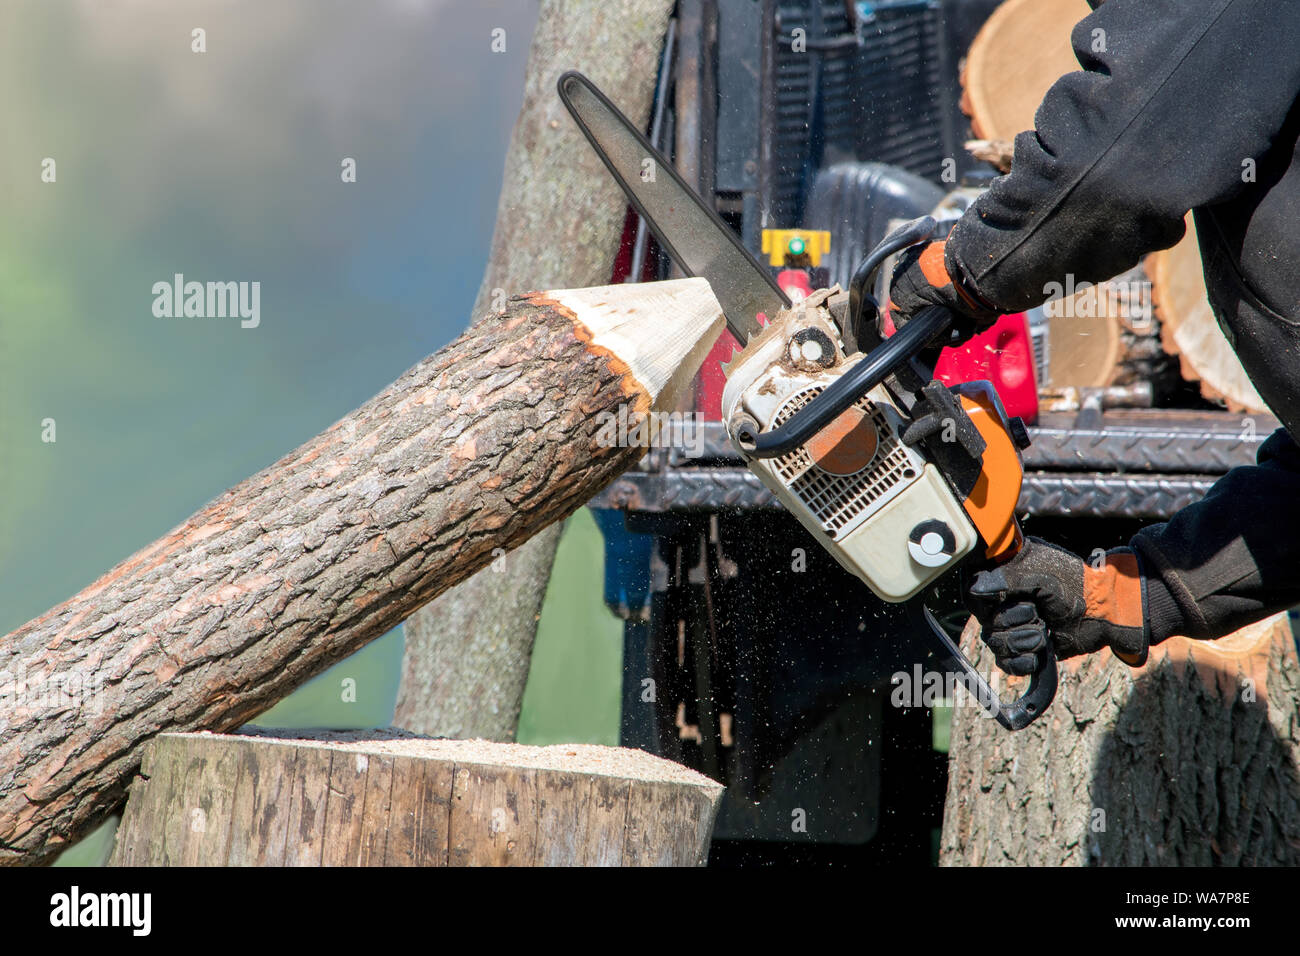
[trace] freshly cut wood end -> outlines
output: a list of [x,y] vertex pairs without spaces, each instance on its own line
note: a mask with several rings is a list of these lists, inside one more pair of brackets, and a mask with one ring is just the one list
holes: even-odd
[[1011,140],[1019,133],[1034,128],[1035,113],[1046,92],[1062,75],[1080,69],[1071,44],[1073,27],[1091,12],[1087,0],[1006,0],[988,17],[970,45],[961,77],[963,110],[971,119],[972,130],[978,139]]
[[297,747],[312,747],[351,751],[359,754],[390,755],[453,762],[459,765],[493,765],[593,775],[649,782],[673,783],[699,787],[713,793],[724,789],[716,781],[684,766],[636,749],[583,744],[536,746],[478,740],[455,740],[425,737],[397,728],[364,731],[280,730],[245,727],[236,734],[186,733],[167,736],[257,740]]
[[654,409],[671,409],[697,371],[725,325],[723,312],[707,281],[701,277],[648,283],[638,283],[546,292],[541,295],[569,310],[590,332],[593,344],[604,349],[627,365],[632,375],[649,396]]
[[1183,675],[1189,667],[1195,668],[1202,686],[1213,691],[1227,706],[1232,706],[1242,686],[1252,686],[1256,700],[1267,703],[1270,661],[1279,654],[1293,659],[1297,654],[1288,613],[1282,612],[1260,621],[1250,624],[1226,636],[1210,641],[1174,636],[1151,649],[1150,658],[1141,670],[1153,670],[1167,659],[1176,674]]

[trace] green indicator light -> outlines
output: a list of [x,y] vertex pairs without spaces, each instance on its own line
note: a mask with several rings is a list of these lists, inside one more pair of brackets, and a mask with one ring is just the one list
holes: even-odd
[[806,245],[804,239],[796,236],[791,238],[788,243],[788,249],[791,255],[802,255],[805,251]]

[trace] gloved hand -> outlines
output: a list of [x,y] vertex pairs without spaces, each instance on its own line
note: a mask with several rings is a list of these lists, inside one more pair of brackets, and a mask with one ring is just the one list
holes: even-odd
[[1043,649],[1049,632],[1058,660],[1110,648],[1126,663],[1136,667],[1146,661],[1149,637],[1144,620],[1143,582],[1137,557],[1129,547],[1108,551],[1100,567],[1092,567],[1074,554],[1036,538],[1027,537],[1021,551],[1000,566],[977,573],[967,592],[967,606],[982,624],[981,638],[995,654],[997,665],[1007,673],[1022,675],[1034,673],[1038,653]]
[[993,324],[1002,313],[993,304],[981,299],[970,282],[962,281],[960,269],[955,262],[950,262],[945,241],[939,240],[916,244],[910,247],[901,255],[892,275],[890,287],[890,314],[896,328],[901,328],[913,315],[930,305],[941,305],[952,311],[955,321],[950,344],[959,344]]

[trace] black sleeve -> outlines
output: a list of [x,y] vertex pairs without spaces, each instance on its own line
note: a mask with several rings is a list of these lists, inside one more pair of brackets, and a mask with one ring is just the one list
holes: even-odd
[[1300,604],[1300,449],[1284,429],[1278,429],[1260,446],[1256,465],[1234,468],[1211,488],[1204,499],[1179,511],[1170,521],[1141,530],[1131,542],[1146,580],[1146,614],[1152,644],[1174,634],[1197,638],[1216,638],[1269,615]]
[[1173,245],[1184,235],[1184,216],[1190,209],[1227,200],[1244,188],[1243,161],[1262,157],[1280,129],[1300,87],[1300,0],[1108,0],[1073,29],[1072,44],[1083,69],[1065,75],[1050,88],[1036,114],[1035,129],[1016,136],[1012,173],[998,179],[958,222],[946,247],[949,270],[962,272],[983,298],[1007,311],[1031,308],[1048,299],[1047,286],[1072,273],[1076,282],[1098,282],[1131,268],[1146,253]]

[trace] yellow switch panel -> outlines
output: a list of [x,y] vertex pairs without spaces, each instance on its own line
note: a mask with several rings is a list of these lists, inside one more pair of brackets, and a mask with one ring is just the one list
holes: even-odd
[[774,267],[786,266],[787,257],[798,257],[806,254],[814,267],[820,266],[821,255],[829,253],[831,242],[830,232],[814,230],[789,230],[765,229],[762,233],[761,251],[769,257],[769,263]]

